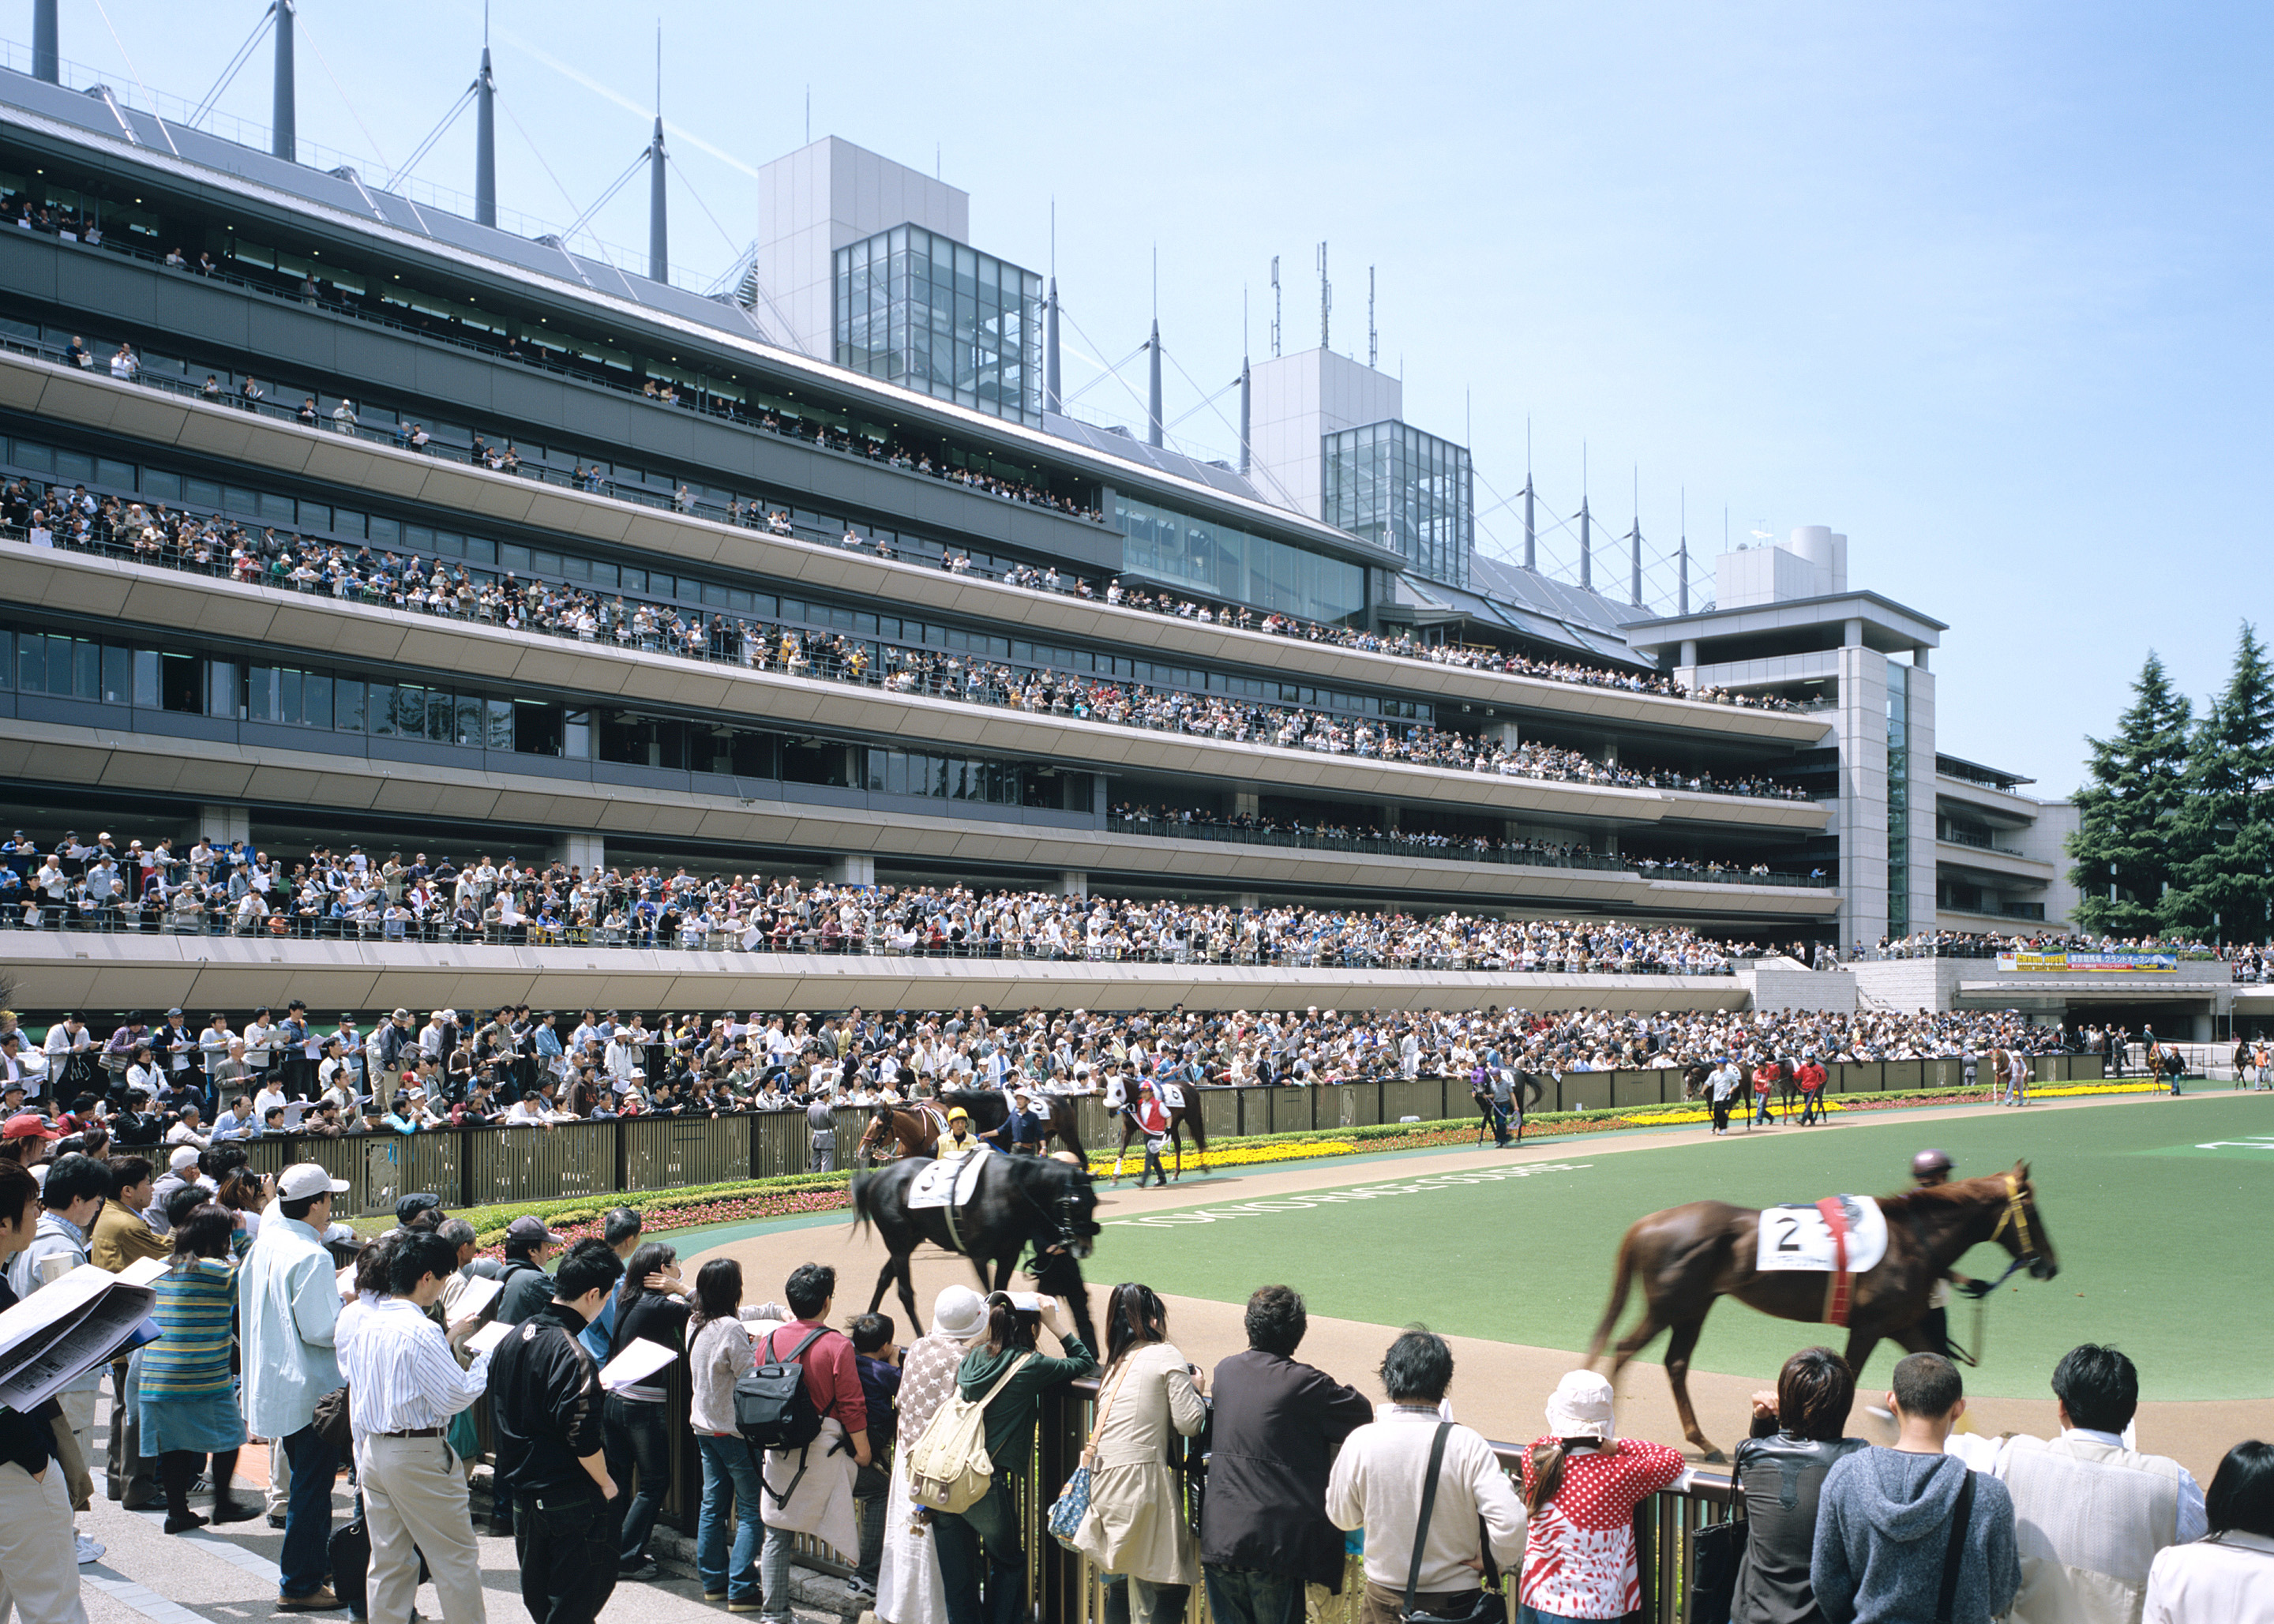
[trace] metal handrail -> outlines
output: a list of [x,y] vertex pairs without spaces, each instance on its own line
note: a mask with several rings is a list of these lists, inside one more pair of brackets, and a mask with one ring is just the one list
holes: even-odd
[[[1179,725],[1186,718],[1111,718],[1096,712],[1081,694],[1069,698],[1068,690],[1109,688],[1133,700],[1149,691],[1142,686],[984,658],[986,665],[1050,681],[1059,692],[1048,710],[1038,710],[1021,694],[968,671],[960,683],[903,666],[909,657],[950,660],[955,657],[916,645],[876,640],[859,643],[850,655],[804,649],[805,640],[840,636],[835,633],[800,632],[800,653],[791,659],[779,657],[780,627],[764,621],[695,609],[697,621],[708,620],[700,647],[651,633],[612,638],[611,646],[754,670],[775,670],[792,678],[828,680],[889,692],[956,701],[1221,741],[1214,731]],[[169,557],[128,545],[57,538],[57,548],[130,563],[312,596],[325,595],[319,582],[246,578],[232,570],[224,558]],[[1508,772],[1495,765],[1459,767],[1360,751],[1334,751],[1307,738],[1278,746],[1469,776],[1592,785],[1590,778],[1540,772]],[[498,621],[476,609],[410,607],[402,610],[431,617],[496,628]],[[547,634],[565,642],[599,643],[573,628],[525,621],[513,629],[519,635]],[[1772,801],[1805,801],[1799,793],[1755,794],[1736,787],[1716,786],[1687,793]],[[366,595],[369,583],[347,577],[354,595],[328,589],[339,600],[390,606],[387,600]],[[634,595],[626,601],[681,615],[681,606]],[[1297,716],[1333,718],[1336,713],[1269,706]],[[26,540],[27,531],[0,525],[0,539]]]

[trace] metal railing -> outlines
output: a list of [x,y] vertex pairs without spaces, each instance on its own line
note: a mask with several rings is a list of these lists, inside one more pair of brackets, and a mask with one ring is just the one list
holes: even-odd
[[1329,831],[1255,826],[1233,823],[1115,815],[1109,818],[1110,830],[1160,838],[1226,842],[1292,849],[1329,850],[1398,857],[1413,861],[1473,861],[1517,866],[1638,873],[1707,883],[1828,888],[1832,882],[1827,875],[1805,876],[1650,859],[1630,859],[1599,853],[1516,845],[1480,845],[1472,838],[1447,838],[1443,841],[1337,833]]
[[[1728,708],[1808,713],[1836,708],[1834,698],[1762,704],[1736,692],[1691,693],[1633,684],[1633,673],[1600,668],[1594,676],[1575,680],[1546,669],[1507,671],[1487,665],[1434,658],[1426,644],[1401,647],[1393,640],[1364,634],[1356,642],[1347,628],[1297,620],[1267,612],[1259,621],[1253,608],[1204,598],[1188,604],[1123,602],[1117,594],[1115,605],[1169,618],[1190,618],[1189,611],[1213,602],[1222,624],[1261,630],[1264,621],[1284,620],[1276,635],[1360,652],[1504,676],[1707,703]],[[570,489],[818,544],[841,543],[843,537],[802,525],[770,526],[762,521],[774,502],[794,506],[789,498],[755,497],[746,508],[736,497],[726,507],[699,496],[684,500],[596,476],[585,480],[539,460],[522,459],[506,469],[477,458],[471,447],[430,436],[418,448],[421,453]],[[1105,518],[993,492],[956,478],[946,468],[928,473],[911,462],[884,454],[863,436],[840,435],[840,439],[859,438],[872,449],[859,452],[830,443],[824,433],[807,435],[755,420],[735,410],[719,410],[707,398],[658,403],[723,418],[749,431],[796,440],[813,449],[960,485],[974,492],[1112,528]],[[307,428],[335,432],[408,450],[410,425],[424,418],[405,417],[394,431],[367,426],[318,410],[312,417],[279,402],[245,399],[230,391],[208,397],[199,384],[140,368],[126,381],[156,387],[215,404],[234,405]],[[502,361],[648,399],[642,392],[607,378],[376,316],[320,295],[312,302],[331,313]],[[1028,588],[1104,600],[1109,583],[1058,568],[991,569],[970,560],[967,547],[955,571]],[[120,253],[177,274],[221,282],[283,303],[311,304],[304,295],[220,270],[205,271],[168,265],[162,257],[127,245],[109,242],[85,252]],[[948,566],[956,551],[950,544],[902,535],[900,554],[915,545],[918,561]],[[41,342],[0,336],[0,348],[68,365],[64,349]],[[109,376],[108,363],[98,357],[87,371]],[[1539,661],[1520,656],[1528,664],[1547,666],[1567,662]]]
[[[1463,765],[1381,753],[1379,748],[1337,748],[1332,740],[1308,733],[1286,742],[1236,736],[1242,730],[1269,731],[1272,714],[1392,731],[1396,724],[1277,706],[1257,706],[1266,716],[1239,731],[1192,724],[1208,719],[1199,707],[1147,716],[1111,714],[1118,708],[1184,694],[982,657],[967,658],[900,643],[850,640],[834,633],[798,631],[792,653],[782,625],[752,617],[692,610],[633,594],[625,602],[659,612],[641,629],[631,617],[619,619],[608,635],[560,620],[526,620],[508,629],[499,618],[500,606],[456,598],[438,605],[425,594],[347,575],[328,583],[318,575],[278,577],[261,567],[243,570],[218,551],[162,543],[80,540],[53,535],[56,549],[306,596],[396,609],[402,613],[585,645],[655,654],[797,678],[828,680],[896,695],[944,699],[1060,719],[1096,722],[1213,741],[1287,748],[1486,778],[1506,778],[1595,786],[1597,779],[1577,773],[1509,772],[1494,764]],[[1809,799],[1795,791],[1765,793],[1740,786],[1686,786],[1678,782],[1654,787],[1737,799],[1796,801]],[[692,614],[688,636],[667,631],[661,615]],[[0,526],[0,538],[29,543],[28,530]],[[1447,731],[1441,736],[1457,746],[1466,736]],[[1000,681],[1003,672],[1027,687]]]

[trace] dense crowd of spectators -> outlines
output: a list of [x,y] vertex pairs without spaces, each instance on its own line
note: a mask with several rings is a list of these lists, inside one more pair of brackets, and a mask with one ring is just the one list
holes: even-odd
[[321,848],[288,864],[250,844],[129,840],[123,850],[106,831],[87,839],[72,831],[47,847],[19,832],[0,842],[0,921],[11,925],[162,932],[540,944],[569,942],[644,947],[1074,960],[1626,974],[1716,974],[1762,950],[1671,926],[1573,921],[1502,921],[1476,916],[1109,898],[959,886],[862,885],[642,867],[591,869],[479,853],[463,866],[446,854]]
[[265,1006],[236,1023],[219,1011],[200,1022],[177,1009],[154,1025],[131,1015],[106,1034],[71,1017],[36,1037],[0,1023],[0,1070],[36,1109],[69,1109],[126,1142],[199,1142],[276,1132],[416,1132],[440,1126],[742,1113],[927,1097],[958,1088],[1024,1089],[1050,1096],[1100,1093],[1118,1078],[1208,1086],[1288,1086],[1422,1078],[1524,1086],[1576,1073],[1665,1068],[1683,1072],[1684,1095],[1698,1096],[1715,1066],[1886,1060],[2073,1052],[2093,1041],[2012,1014],[1531,1011],[1523,1010],[1198,1011],[989,1011],[666,1013],[656,1023],[612,1011],[392,1011],[365,1029],[350,1011],[328,1025],[296,999],[279,1015]]
[[32,545],[127,553],[138,561],[221,575],[234,580],[620,647],[846,681],[1067,718],[1458,771],[1621,787],[1804,801],[1808,793],[1764,776],[1641,768],[1595,760],[1581,751],[1531,741],[1511,747],[1449,729],[1249,702],[892,645],[520,577],[471,571],[463,564],[248,530],[219,515],[200,516],[158,503],[51,489],[42,497],[20,477],[0,489],[0,522],[21,530]]
[[2248,945],[2223,945],[2181,935],[2161,935],[2127,938],[2059,930],[2009,933],[1963,932],[1936,929],[1916,932],[1901,938],[1882,938],[1871,956],[1880,959],[1938,958],[1985,959],[2018,953],[2083,953],[2157,954],[2194,959],[2229,958],[2242,962],[2262,959],[2256,948]]
[[[1771,868],[1765,861],[1747,864],[1655,856],[1621,856],[1600,853],[1583,845],[1523,837],[1510,838],[1316,821],[1257,814],[1224,815],[1212,808],[1122,802],[1111,809],[1115,828],[1147,834],[1293,843],[1306,847],[1393,852],[1419,857],[1499,861],[1533,866],[1585,868],[1675,876],[1716,883],[1802,883],[1802,876]],[[1829,883],[1820,866],[1805,876],[1810,885]]]

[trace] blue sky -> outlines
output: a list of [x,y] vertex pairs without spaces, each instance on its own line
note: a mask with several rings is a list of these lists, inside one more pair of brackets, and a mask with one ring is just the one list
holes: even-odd
[[[1287,349],[1317,342],[1316,244],[1330,242],[1334,348],[1365,352],[1367,267],[1375,267],[1382,366],[1405,376],[1408,419],[1474,447],[1486,509],[1524,484],[1527,420],[1544,504],[1577,512],[1584,444],[1599,532],[1624,534],[1637,500],[1650,546],[1673,553],[1685,492],[1696,580],[1730,536],[1822,522],[1850,535],[1851,579],[1952,624],[1938,658],[1940,748],[2033,775],[2046,795],[2074,787],[2085,733],[2108,730],[2150,646],[2198,696],[2221,683],[2240,620],[2269,618],[2260,500],[2269,432],[2269,61],[2274,12],[2239,6],[1726,4],[817,6],[496,0],[490,26],[502,99],[500,190],[504,205],[555,228],[593,200],[644,143],[659,13],[675,156],[673,240],[681,281],[708,282],[754,234],[754,168],[805,139],[832,132],[964,186],[978,246],[1047,269],[1052,199],[1076,410],[1108,419],[1139,409],[1099,368],[1144,338],[1156,244],[1172,433],[1201,455],[1231,455],[1236,396],[1201,404],[1238,373],[1246,289],[1251,352],[1267,354],[1271,256],[1281,256]],[[430,0],[390,9],[303,0],[299,132],[381,174],[407,159],[471,76],[483,31],[480,5]],[[64,55],[114,79],[200,100],[265,9],[260,0],[106,0],[132,71],[95,5],[64,0]],[[471,114],[418,167],[421,180],[471,192]],[[219,100],[225,114],[267,121],[266,47]],[[608,241],[644,244],[644,190],[635,184],[595,219]],[[1480,545],[1518,545],[1516,510],[1499,508]],[[1574,538],[1555,532],[1543,556],[1570,569]]]

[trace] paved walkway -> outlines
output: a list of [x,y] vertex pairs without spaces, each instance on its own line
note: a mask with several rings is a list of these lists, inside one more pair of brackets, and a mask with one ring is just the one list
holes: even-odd
[[[101,1562],[81,1567],[82,1595],[90,1624],[238,1624],[271,1616],[278,1593],[278,1560],[283,1536],[261,1519],[174,1537],[162,1532],[162,1512],[127,1512],[103,1498],[103,1460],[109,1405],[107,1389],[97,1411],[94,1506],[77,1520],[79,1530],[109,1547]],[[612,1624],[726,1624],[725,1605],[704,1603],[691,1570],[667,1561],[661,1579],[621,1583],[601,1615]],[[489,1620],[494,1624],[526,1624],[512,1541],[484,1536],[478,1539]],[[266,1452],[248,1446],[240,1460],[239,1491],[257,1493],[267,1480]],[[435,1590],[422,1585],[416,1605],[421,1619],[432,1621],[442,1617]],[[352,1515],[352,1497],[343,1474],[335,1496],[335,1529]],[[278,1616],[346,1621],[343,1610],[332,1613]],[[800,1612],[806,1624],[820,1624],[823,1614]],[[196,1496],[192,1508],[206,1512],[205,1497]]]

